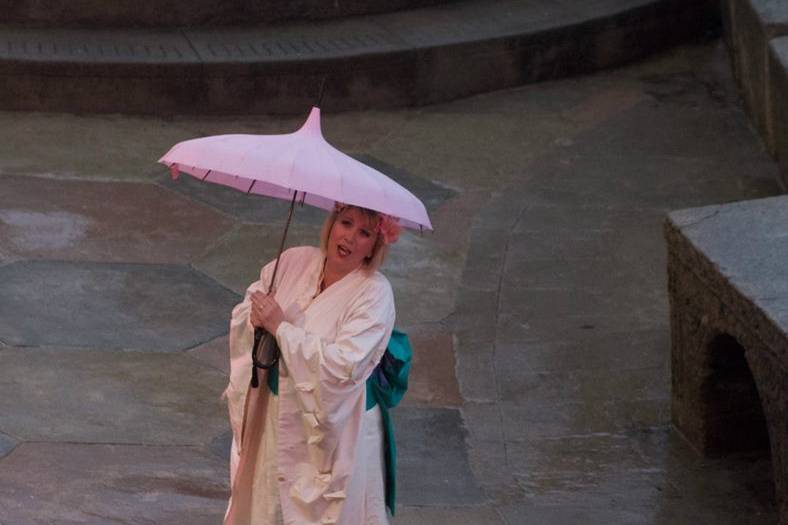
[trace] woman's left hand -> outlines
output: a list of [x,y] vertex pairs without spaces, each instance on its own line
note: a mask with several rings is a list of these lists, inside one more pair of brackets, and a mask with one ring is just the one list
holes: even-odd
[[250,297],[252,302],[250,316],[250,321],[253,326],[263,328],[271,334],[275,334],[279,326],[284,320],[284,313],[273,297],[260,292],[253,292]]

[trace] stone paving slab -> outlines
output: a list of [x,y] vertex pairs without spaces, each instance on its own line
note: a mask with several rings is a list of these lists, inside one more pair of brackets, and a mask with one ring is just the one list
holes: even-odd
[[[260,278],[261,268],[276,257],[284,228],[284,222],[271,224],[244,224],[237,226],[220,239],[192,264],[196,269],[238,294],[243,295],[250,284]],[[302,224],[300,214],[291,225],[289,230],[285,248],[302,245],[317,245],[319,241],[320,226],[312,224]]]
[[666,366],[670,358],[663,350],[669,346],[670,336],[661,329],[633,330],[618,333],[602,334],[588,333],[583,341],[577,343],[568,341],[533,343],[496,344],[496,358],[499,366],[505,364],[512,368],[531,373],[552,372],[566,372],[574,370],[590,370],[631,369]]
[[[774,96],[775,130],[775,142],[776,156],[779,162],[781,169],[782,184],[784,189],[788,190],[788,102],[785,97]],[[773,39],[770,43],[771,50],[770,57],[770,68],[773,73],[772,77],[774,93],[788,93],[788,36]]]
[[[501,444],[512,442],[524,442],[541,439],[559,439],[566,436],[578,436],[602,433],[619,433],[668,424],[670,420],[670,398],[666,394],[660,398],[651,399],[647,398],[594,401],[566,401],[558,400],[510,401],[497,403],[467,404],[462,408],[467,427],[475,429],[472,433],[474,439],[486,446],[490,443]],[[484,425],[495,425],[493,430],[486,430]]]
[[207,443],[227,427],[226,405],[220,398],[227,381],[223,374],[183,355],[134,352],[113,352],[59,348],[8,348],[0,352],[0,367],[4,372],[0,378],[0,430],[30,441],[57,441],[176,445],[197,445]]
[[[518,477],[526,493],[525,502],[500,508],[504,517],[548,523],[565,523],[582,518],[594,522],[669,523],[737,523],[730,515],[746,508],[749,523],[773,523],[776,517],[767,492],[752,500],[752,491],[769,490],[758,470],[764,467],[764,458],[724,462],[705,462],[695,457],[686,445],[667,430],[631,432],[621,435],[602,434],[557,440],[536,441],[509,447],[511,461],[523,471]],[[725,501],[711,497],[713,493],[726,495]],[[683,511],[677,510],[688,503],[694,508]],[[697,484],[698,478],[705,479],[705,484]],[[583,449],[582,455],[572,451]],[[659,458],[653,456],[658,450]]]
[[139,349],[157,351],[174,351],[189,348],[227,332],[231,307],[240,301],[240,297],[187,267],[162,265],[81,263],[38,261],[27,261],[0,267],[0,338],[7,344],[23,346],[53,345],[91,347],[104,349]]
[[197,257],[205,246],[232,226],[229,220],[213,210],[151,184],[124,183],[66,180],[39,177],[3,176],[0,194],[0,249],[18,258],[33,258],[119,262],[187,262]]
[[435,507],[427,506],[421,507],[399,506],[395,517],[390,521],[396,525],[505,525],[505,523],[496,511],[488,506],[484,507],[463,506],[451,507]]
[[608,370],[578,370],[563,372],[545,372],[533,373],[527,370],[519,370],[518,374],[512,373],[513,367],[505,368],[506,360],[502,359],[498,363],[498,380],[499,399],[504,400],[524,399],[546,401],[574,401],[578,400],[599,401],[619,398],[626,395],[628,399],[644,399],[665,398],[664,392],[669,384],[670,370],[668,366],[633,369],[617,368],[617,373],[611,377]]
[[187,351],[188,354],[201,362],[218,370],[229,376],[230,363],[229,360],[229,336],[224,335],[195,347]]
[[16,525],[38,525],[44,523],[102,525],[109,523],[140,524],[175,524],[214,525],[221,522],[229,492],[227,466],[225,461],[192,447],[40,443],[27,443],[20,446],[0,463],[0,514],[4,523]]
[[16,440],[9,436],[0,432],[0,459],[12,451],[17,444]]
[[413,349],[413,358],[408,385],[408,391],[403,400],[403,406],[459,407],[462,403],[459,388],[455,374],[455,360],[452,336],[448,331],[429,325],[423,325],[407,333]]
[[459,411],[455,409],[422,408],[400,407],[393,412],[398,450],[398,501],[403,505],[464,505],[482,503],[484,497],[469,468],[464,441],[465,433]]

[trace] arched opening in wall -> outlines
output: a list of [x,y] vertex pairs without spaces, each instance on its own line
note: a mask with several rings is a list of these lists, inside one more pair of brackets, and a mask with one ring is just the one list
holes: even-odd
[[776,498],[771,459],[769,435],[761,401],[755,381],[745,356],[745,350],[734,337],[723,333],[714,338],[708,345],[709,373],[704,382],[702,393],[706,416],[705,449],[708,456],[728,457],[727,468],[739,473],[735,475],[765,508],[776,504]]
[[769,449],[769,436],[761,402],[756,385],[745,356],[745,350],[733,336],[722,334],[715,337],[708,345],[709,373],[705,380],[702,393],[704,405],[707,411],[705,419],[707,425],[705,449],[709,455],[718,456],[741,452],[749,452]]

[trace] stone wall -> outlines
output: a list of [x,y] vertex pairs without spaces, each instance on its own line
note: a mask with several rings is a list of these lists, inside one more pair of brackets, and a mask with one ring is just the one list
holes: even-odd
[[784,0],[722,0],[722,12],[724,36],[730,51],[734,73],[747,109],[768,151],[781,162],[783,187],[788,191],[788,145],[788,122],[784,106],[788,97],[785,78],[788,73],[788,46],[784,40],[788,35],[788,3]]
[[292,20],[313,20],[380,13],[446,3],[454,0],[245,0],[236,1],[216,0],[0,0],[0,24],[9,24],[42,27],[158,27],[207,26],[234,24],[274,23]]

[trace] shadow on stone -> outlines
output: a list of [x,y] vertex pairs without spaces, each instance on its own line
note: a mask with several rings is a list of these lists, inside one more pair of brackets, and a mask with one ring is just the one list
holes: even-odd
[[459,409],[422,409],[401,407],[393,411],[397,435],[398,463],[398,501],[404,505],[474,504],[482,502],[484,497],[470,469],[465,448],[465,431]]

